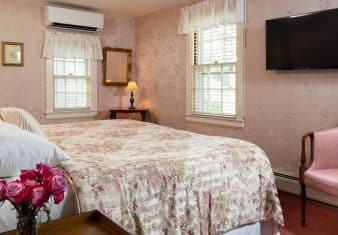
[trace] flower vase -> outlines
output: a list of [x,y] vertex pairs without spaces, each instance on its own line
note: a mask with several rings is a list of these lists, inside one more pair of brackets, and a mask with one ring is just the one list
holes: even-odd
[[50,208],[47,206],[50,199],[54,204],[58,204],[64,199],[64,195],[68,187],[68,181],[62,170],[50,166],[42,163],[36,164],[36,169],[28,170],[22,170],[19,179],[9,182],[0,179],[0,208],[4,203],[5,201],[9,201],[17,212],[17,235],[37,235],[39,232],[41,220],[41,216],[40,212],[46,213],[47,217],[46,221],[50,222]]
[[39,234],[40,222],[40,216],[37,215],[36,209],[31,208],[27,207],[28,208],[21,207],[20,210],[20,214],[17,210],[17,235],[37,235]]

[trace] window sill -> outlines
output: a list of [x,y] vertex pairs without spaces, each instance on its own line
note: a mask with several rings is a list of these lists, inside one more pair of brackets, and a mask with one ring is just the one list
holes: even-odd
[[45,113],[47,119],[58,119],[75,118],[89,117],[93,117],[97,116],[97,110],[87,110],[81,111],[77,110],[75,111],[65,111],[47,112]]
[[226,126],[234,127],[239,128],[244,128],[245,126],[244,120],[242,119],[238,119],[223,117],[210,116],[196,115],[186,115],[186,119],[187,121],[203,123],[210,124]]

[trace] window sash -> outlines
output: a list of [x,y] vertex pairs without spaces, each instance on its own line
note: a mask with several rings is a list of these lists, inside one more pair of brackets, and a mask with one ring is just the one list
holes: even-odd
[[237,31],[238,27],[237,25],[224,25],[209,29],[193,34],[193,64],[196,65],[206,64],[225,63],[237,63],[237,39],[238,35]]
[[[53,109],[54,111],[85,110],[90,110],[90,87],[89,64],[88,60],[69,59],[65,59],[55,58],[53,61],[53,86],[54,96]],[[74,66],[73,69],[75,75],[72,73],[66,74],[66,63],[68,62]],[[83,68],[82,69],[81,75],[77,75],[77,68],[78,64],[82,64]],[[63,68],[63,73],[60,74],[58,68],[61,65]],[[57,81],[60,86],[63,82],[63,89],[58,88]],[[71,86],[71,82],[73,82],[73,88],[68,86]],[[80,81],[82,84],[82,90],[80,87]]]
[[[222,116],[230,118],[235,118],[236,116],[236,63],[221,63],[223,64],[201,65],[197,65],[193,66],[193,73],[191,98],[192,106],[192,114],[201,115]],[[202,75],[204,77],[199,79],[198,75]],[[227,70],[230,66],[233,70]]]
[[[68,59],[58,58],[54,58],[53,60],[54,76],[89,76],[90,74],[89,65],[89,61],[84,59]],[[79,65],[81,65],[82,63],[84,68],[83,73],[78,73]],[[69,64],[73,64],[73,68],[72,69],[68,68],[68,71],[72,71],[71,70],[74,72],[66,72],[67,70],[67,62],[69,66]],[[64,71],[60,73],[59,66],[62,66],[63,68],[60,69]]]

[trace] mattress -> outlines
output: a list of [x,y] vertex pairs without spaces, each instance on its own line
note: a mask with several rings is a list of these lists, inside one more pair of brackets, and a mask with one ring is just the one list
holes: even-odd
[[242,140],[223,137],[201,135],[149,123],[126,120],[103,120],[97,121],[48,125],[42,127],[50,140],[59,145],[72,159],[61,164],[73,184],[81,212],[97,209],[131,233],[154,234],[222,234],[233,231],[237,228],[262,221],[271,220],[274,227],[283,225],[283,218],[270,163],[266,155],[258,146]]
[[[52,220],[69,216],[76,214],[78,210],[76,202],[74,199],[74,194],[72,188],[70,186],[65,194],[65,198],[60,204],[56,205],[51,203],[52,206],[50,207],[51,211],[51,218]],[[0,233],[11,230],[16,229],[16,222],[17,224],[16,216],[16,212],[11,204],[7,200],[0,208]],[[43,213],[39,213],[39,217],[42,223],[43,222],[47,221],[47,216]],[[18,177],[13,177],[9,178],[2,179],[0,180],[5,180],[9,182],[16,179]]]

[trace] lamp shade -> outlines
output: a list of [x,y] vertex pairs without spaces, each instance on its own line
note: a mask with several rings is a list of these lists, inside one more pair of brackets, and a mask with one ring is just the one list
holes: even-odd
[[138,87],[135,81],[129,81],[128,84],[127,89],[131,91],[134,91],[138,90]]

